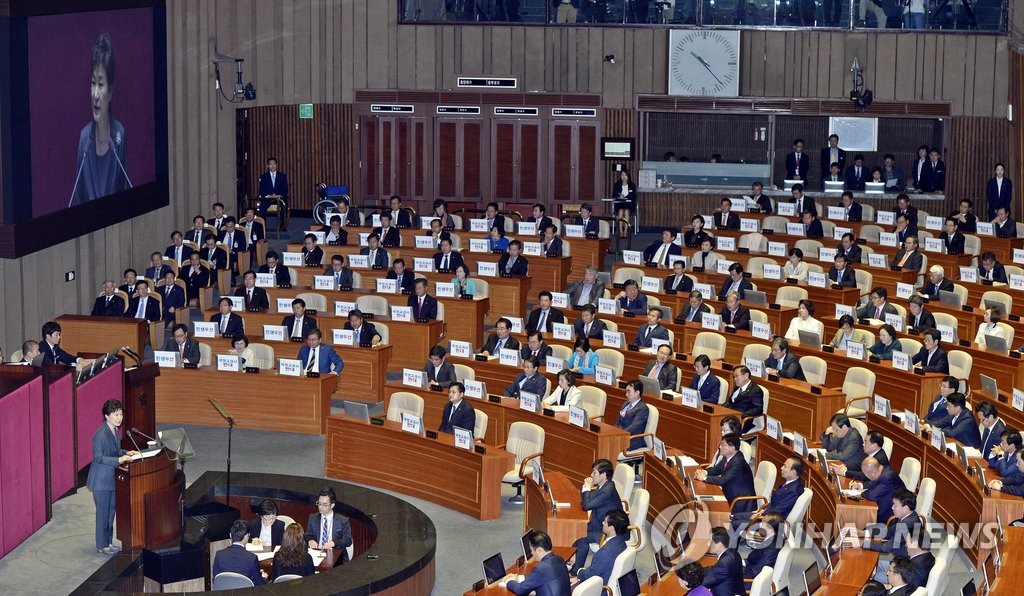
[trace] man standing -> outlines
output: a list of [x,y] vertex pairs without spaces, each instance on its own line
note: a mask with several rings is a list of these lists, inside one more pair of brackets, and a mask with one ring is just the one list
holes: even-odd
[[838,147],[839,141],[839,136],[835,134],[831,134],[828,138],[828,145],[820,151],[820,171],[823,177],[830,169],[830,165],[834,163],[838,164],[840,171],[844,170],[846,163],[846,151]]
[[55,322],[51,321],[44,324],[41,331],[44,340],[39,343],[40,351],[43,356],[42,365],[63,364],[69,366],[76,366],[81,360],[64,351],[60,346],[62,334],[61,326]]
[[[736,433],[723,436],[718,450],[721,457],[718,463],[704,470],[695,471],[695,478],[709,484],[721,486],[727,500],[731,502],[738,497],[755,496],[752,470],[739,450],[740,444],[740,437]],[[745,500],[734,504],[732,510],[735,514],[751,512],[756,508],[756,500]]]
[[[287,209],[288,201],[288,186],[287,177],[283,172],[279,172],[276,157],[270,156],[266,161],[266,171],[260,176],[259,183],[259,195],[261,199],[259,203],[259,213],[261,217],[266,218],[268,207],[274,202],[271,200],[267,200],[267,197],[280,197],[284,204],[284,208]],[[284,213],[279,213],[279,218],[281,222],[281,228],[284,229]]]
[[621,507],[620,497],[612,480],[614,469],[612,462],[607,459],[598,459],[593,463],[591,474],[585,479],[581,489],[581,505],[583,510],[590,512],[590,517],[587,523],[587,535],[575,541],[574,546],[576,553],[573,565],[570,569],[570,575],[575,576],[584,566],[592,545],[596,545],[600,543],[602,537],[605,517],[610,511],[617,510]]

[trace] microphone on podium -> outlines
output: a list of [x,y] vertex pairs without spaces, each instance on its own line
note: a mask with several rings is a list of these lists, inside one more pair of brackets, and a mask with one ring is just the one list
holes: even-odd
[[131,430],[131,432],[141,435],[149,441],[154,441],[158,446],[162,446],[162,442],[158,439],[149,436],[142,432],[134,426]]
[[135,448],[136,451],[141,453],[142,450],[140,448],[134,438],[131,430],[126,430],[125,432],[128,437]]

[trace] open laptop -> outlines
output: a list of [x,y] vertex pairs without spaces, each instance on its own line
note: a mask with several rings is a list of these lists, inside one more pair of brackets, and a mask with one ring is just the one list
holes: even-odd
[[959,295],[952,291],[940,290],[938,294],[940,304],[946,305],[956,309],[962,308],[962,301]]
[[526,560],[529,560],[532,556],[530,545],[530,536],[534,530],[530,528],[522,535],[521,540],[523,552]]
[[824,191],[827,193],[841,193],[844,189],[844,181],[833,181],[829,180],[824,182]]
[[640,375],[639,378],[643,386],[642,396],[649,396],[653,398],[660,398],[662,390],[658,379],[650,377],[646,375]]
[[750,306],[768,306],[767,292],[747,289],[744,294],[744,301]]
[[344,403],[344,411],[347,417],[364,422],[369,423],[370,417],[368,404],[360,402],[348,401],[347,399]]
[[808,347],[820,348],[822,341],[821,337],[816,333],[804,330],[798,330],[798,338],[801,346]]
[[812,561],[811,563],[804,571],[803,577],[804,581],[805,592],[808,596],[812,596],[816,591],[820,589],[822,584],[820,571],[816,561]]
[[1003,354],[1008,354],[1009,348],[1005,338],[986,334],[985,337],[986,349],[993,351],[997,351]]
[[506,577],[506,568],[500,552],[487,558],[482,561],[482,567],[486,583],[489,585],[500,581]]
[[866,182],[864,192],[871,194],[880,194],[884,193],[885,189],[885,182]]
[[980,374],[980,382],[982,391],[993,398],[998,398],[998,382],[993,378],[984,374]]
[[970,470],[970,466],[967,454],[965,448],[959,443],[955,443],[955,450],[958,458],[962,465],[965,472]]
[[974,461],[973,466],[975,470],[975,476],[978,483],[983,492],[987,484],[984,468],[979,461]]
[[1005,305],[1001,302],[992,300],[984,299],[984,305],[985,309],[990,309],[994,312],[998,313],[1000,317],[1004,318],[1008,315],[1005,311]]

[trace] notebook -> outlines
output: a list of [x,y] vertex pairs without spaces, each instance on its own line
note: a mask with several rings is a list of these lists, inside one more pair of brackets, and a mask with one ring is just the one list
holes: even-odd
[[491,584],[499,581],[506,576],[506,569],[501,554],[498,553],[482,561],[482,567],[486,583]]

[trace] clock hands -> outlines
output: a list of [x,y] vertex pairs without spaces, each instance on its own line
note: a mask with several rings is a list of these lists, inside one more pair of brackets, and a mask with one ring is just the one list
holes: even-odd
[[691,50],[690,52],[693,57],[698,60],[698,61],[716,80],[720,85],[724,85],[724,83],[715,73],[712,69],[709,63],[702,57]]

